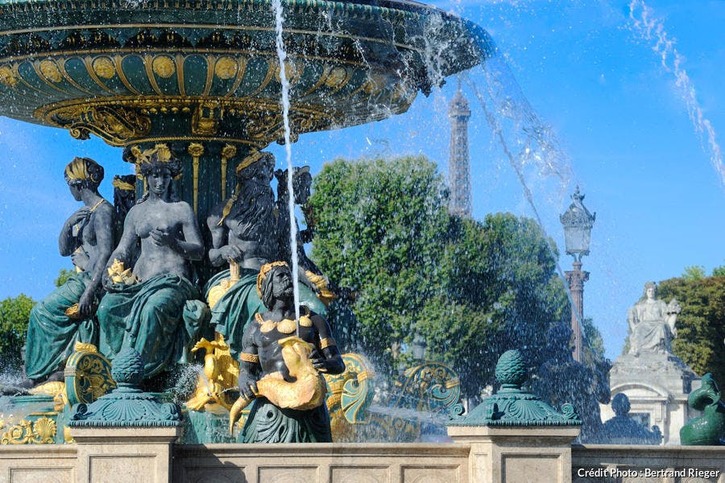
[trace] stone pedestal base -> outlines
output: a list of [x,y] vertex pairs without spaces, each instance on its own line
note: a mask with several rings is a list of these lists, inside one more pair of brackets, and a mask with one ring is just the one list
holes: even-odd
[[77,465],[76,482],[86,482],[113,481],[119,483],[166,482],[170,481],[171,444],[181,435],[181,427],[118,428],[90,427],[76,427],[71,429],[71,434],[77,444]]
[[499,427],[477,426],[448,426],[448,434],[455,442],[470,444],[469,479],[479,483],[496,483],[533,481],[565,483],[571,483],[571,443],[579,435],[580,427]]
[[[629,416],[640,422],[648,429],[656,425],[663,434],[663,445],[680,445],[679,430],[692,416],[692,412],[687,405],[687,398],[692,389],[699,387],[699,377],[678,358],[672,354],[648,352],[637,355],[627,354],[620,356],[615,362],[609,374],[611,396],[622,393],[628,397],[631,407]],[[615,416],[614,412],[607,404],[600,407],[603,422]]]

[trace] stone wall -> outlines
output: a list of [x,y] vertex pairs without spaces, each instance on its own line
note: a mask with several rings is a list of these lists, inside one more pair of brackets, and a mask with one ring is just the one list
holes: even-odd
[[[17,483],[33,482],[84,483],[90,481],[105,481],[138,483],[166,481],[200,483],[215,481],[234,482],[373,482],[402,483],[409,482],[476,483],[495,480],[494,473],[500,474],[503,482],[520,483],[512,476],[506,477],[506,468],[489,468],[482,480],[475,476],[475,453],[469,443],[443,443],[439,444],[307,444],[285,445],[171,445],[171,476],[157,474],[151,469],[159,465],[150,464],[147,472],[132,471],[133,467],[143,467],[142,458],[135,465],[126,460],[109,475],[90,477],[90,472],[83,468],[83,444],[3,446],[0,450],[0,482]],[[612,483],[646,482],[651,483],[725,483],[725,447],[712,447],[593,445],[589,446],[573,446],[571,452],[571,472],[564,475],[546,474],[546,465],[539,465],[539,482]],[[540,452],[527,441],[520,440],[520,450],[513,440],[507,442],[506,452],[526,454],[530,459]],[[105,447],[109,457],[115,445]],[[148,455],[138,449],[139,455],[148,459]],[[504,459],[503,466],[512,463]]]
[[0,482],[25,483],[49,482],[66,483],[74,483],[77,479],[77,445],[50,445],[30,445],[4,446],[0,447]]
[[220,481],[258,483],[270,482],[343,483],[374,482],[391,482],[468,483],[469,447],[465,445],[443,444],[282,444],[270,445],[262,444],[246,445],[225,444],[221,445],[179,445],[174,447],[173,480],[191,483],[207,483]]

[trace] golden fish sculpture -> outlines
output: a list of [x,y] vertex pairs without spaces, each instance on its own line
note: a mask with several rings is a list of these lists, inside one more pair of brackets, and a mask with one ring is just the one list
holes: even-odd
[[[325,402],[326,388],[325,379],[314,367],[310,358],[314,346],[298,337],[292,336],[277,341],[281,347],[282,356],[290,375],[296,379],[292,382],[286,381],[280,372],[269,373],[257,381],[257,397],[264,397],[277,407],[299,410],[309,410],[320,406]],[[229,428],[231,434],[242,410],[253,401],[241,395],[231,408]]]

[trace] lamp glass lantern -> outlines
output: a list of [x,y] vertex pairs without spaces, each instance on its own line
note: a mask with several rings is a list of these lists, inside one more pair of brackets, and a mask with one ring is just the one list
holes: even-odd
[[577,188],[572,197],[573,201],[566,212],[560,216],[560,220],[563,226],[565,239],[566,253],[573,256],[576,261],[581,261],[581,257],[589,254],[590,237],[596,215],[589,212],[582,202],[584,197]]

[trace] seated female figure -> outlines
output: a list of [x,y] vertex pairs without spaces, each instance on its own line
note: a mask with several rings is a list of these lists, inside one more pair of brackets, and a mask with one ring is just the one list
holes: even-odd
[[62,256],[70,256],[76,268],[76,273],[31,310],[25,349],[25,372],[30,385],[49,379],[61,379],[66,359],[70,356],[76,342],[81,342],[97,344],[98,333],[95,312],[98,300],[101,294],[101,283],[102,275],[113,246],[112,226],[113,208],[97,191],[104,175],[104,169],[90,158],[76,158],[65,167],[65,178],[74,199],[83,202],[83,206],[69,217],[62,228],[59,238],[59,251]]
[[[137,162],[148,191],[128,212],[119,245],[110,258],[104,282],[108,292],[101,302],[98,312],[101,331],[101,352],[111,359],[124,347],[134,347],[144,358],[144,377],[149,378],[160,373],[171,364],[184,361],[200,327],[208,313],[205,305],[199,299],[198,289],[192,284],[190,261],[202,259],[204,250],[195,216],[188,203],[177,200],[172,191],[172,179],[180,175],[181,165],[163,144],[154,149],[138,155]],[[123,267],[135,259],[132,276],[123,273]],[[140,251],[135,258],[137,246]]]

